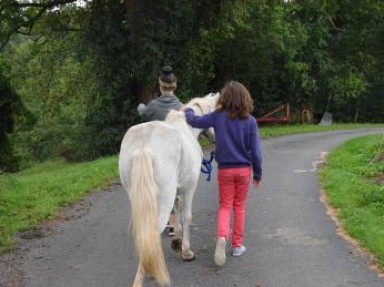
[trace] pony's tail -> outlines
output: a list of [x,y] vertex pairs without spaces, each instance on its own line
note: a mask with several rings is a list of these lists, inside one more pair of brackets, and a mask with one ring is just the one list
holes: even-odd
[[131,185],[130,196],[132,215],[132,231],[135,247],[142,265],[146,273],[157,281],[161,286],[170,284],[170,278],[165,261],[161,243],[161,237],[159,225],[158,206],[157,199],[158,191],[158,187],[154,179],[153,165],[150,151],[144,148],[139,150],[133,155],[132,162]]

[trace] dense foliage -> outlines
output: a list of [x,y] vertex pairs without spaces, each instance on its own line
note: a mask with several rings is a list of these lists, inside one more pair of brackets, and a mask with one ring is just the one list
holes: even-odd
[[0,56],[0,174],[3,172],[12,172],[18,170],[19,166],[19,159],[14,155],[13,148],[8,135],[13,132],[15,124],[17,121],[20,127],[25,127],[27,122],[33,123],[34,119],[30,112],[26,110],[18,94],[12,88],[8,78],[5,75],[5,66]]
[[[9,67],[5,73],[12,87],[37,120],[32,129],[19,124],[2,134],[8,135],[21,165],[26,166],[30,161],[61,157],[67,160],[86,160],[117,152],[122,137],[127,128],[140,121],[135,110],[138,103],[147,102],[157,94],[157,76],[162,64],[172,64],[178,77],[178,95],[184,102],[192,97],[219,90],[226,81],[233,79],[243,82],[250,90],[256,103],[255,116],[259,117],[288,101],[297,119],[305,106],[318,116],[327,111],[333,113],[335,120],[341,122],[384,122],[384,70],[384,3],[380,0],[303,1],[255,0],[190,1],[182,0],[158,1],[138,0],[94,0],[90,1],[58,0],[27,1],[5,0],[0,3],[0,49]],[[1,100],[7,96],[1,92]],[[7,115],[16,116],[9,110]]]
[[0,170],[6,171],[10,171],[14,170],[17,165],[12,151],[12,147],[9,141],[8,137],[8,133],[12,132],[14,124],[12,104],[13,106],[16,101],[16,96],[10,85],[8,81],[4,75],[2,67],[0,61],[0,96],[1,94],[0,103]]

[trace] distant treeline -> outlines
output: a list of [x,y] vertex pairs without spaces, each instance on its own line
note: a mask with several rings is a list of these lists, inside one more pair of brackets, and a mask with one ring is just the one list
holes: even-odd
[[7,0],[0,3],[0,153],[0,170],[14,171],[36,161],[42,161],[59,157],[69,161],[85,161],[118,152],[121,139],[128,127],[139,122],[136,110],[137,103],[147,102],[157,95],[157,80],[161,66],[171,64],[178,78],[177,94],[184,103],[191,98],[220,90],[225,82],[233,79],[240,81],[248,87],[254,99],[256,118],[264,115],[285,103],[289,103],[294,121],[301,122],[301,111],[306,107],[317,119],[325,112],[331,112],[336,122],[384,122],[384,4],[383,0],[297,1],[267,0],[201,1],[174,0],[168,1],[102,0],[84,1],[85,6],[77,6],[75,0],[17,1]]

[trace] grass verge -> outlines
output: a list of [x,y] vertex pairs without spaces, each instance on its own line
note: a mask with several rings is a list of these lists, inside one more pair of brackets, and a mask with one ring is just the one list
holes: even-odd
[[106,158],[91,162],[72,164],[61,162],[52,162],[41,164],[17,174],[4,174],[0,176],[0,254],[11,250],[13,245],[13,236],[18,232],[24,231],[39,225],[43,220],[53,218],[58,214],[59,208],[73,203],[93,189],[100,187],[106,186],[118,175],[117,156]]
[[[17,174],[0,174],[0,254],[11,250],[14,242],[14,235],[20,232],[36,227],[44,220],[54,218],[58,213],[61,207],[66,206],[74,202],[95,188],[106,186],[114,179],[118,176],[118,163],[117,156],[114,156],[87,163],[70,164],[62,162],[53,162],[41,164]],[[298,125],[267,127],[260,128],[260,133],[262,138],[299,133],[303,133],[360,128],[383,127],[384,125],[359,125],[353,124],[341,125],[338,124],[329,126]],[[202,140],[202,146],[206,148],[211,145],[207,140]]]
[[327,126],[317,125],[303,125],[299,124],[299,125],[275,126],[268,126],[260,128],[260,134],[262,138],[267,138],[286,135],[292,134],[321,132],[332,131],[342,130],[355,129],[372,128],[377,127],[384,127],[384,124],[336,124]]
[[384,135],[370,136],[352,139],[331,152],[328,157],[326,165],[321,173],[321,179],[325,193],[327,194],[329,204],[334,208],[337,216],[346,232],[353,238],[357,240],[362,247],[375,255],[378,264],[384,271]]

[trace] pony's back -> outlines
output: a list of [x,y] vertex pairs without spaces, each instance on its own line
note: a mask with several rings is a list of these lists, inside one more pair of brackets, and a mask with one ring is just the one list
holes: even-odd
[[150,152],[153,159],[154,169],[155,175],[160,177],[163,175],[162,171],[172,169],[173,164],[179,161],[181,144],[181,137],[179,132],[172,125],[159,121],[153,121],[131,127],[124,136],[121,146],[119,158],[119,166],[120,178],[125,189],[129,192],[130,186],[130,174],[133,163],[133,156],[136,151],[145,148]]

